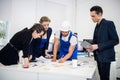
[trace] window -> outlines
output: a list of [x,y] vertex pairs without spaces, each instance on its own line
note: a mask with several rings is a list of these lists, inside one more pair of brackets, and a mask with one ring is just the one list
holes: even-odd
[[4,44],[7,39],[7,30],[8,22],[6,21],[0,21],[0,45],[6,45]]

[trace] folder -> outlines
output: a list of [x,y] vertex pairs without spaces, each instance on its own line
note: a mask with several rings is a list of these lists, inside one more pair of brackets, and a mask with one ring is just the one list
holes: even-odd
[[86,41],[82,41],[81,46],[84,48],[90,48],[88,47],[92,45],[90,43]]

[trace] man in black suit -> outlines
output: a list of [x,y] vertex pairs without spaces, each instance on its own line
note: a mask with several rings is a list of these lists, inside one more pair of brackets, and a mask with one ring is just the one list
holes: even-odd
[[93,22],[97,23],[95,28],[93,40],[93,44],[87,49],[88,52],[93,51],[94,53],[94,57],[97,63],[99,73],[100,77],[100,80],[109,80],[110,72],[110,65],[112,61],[115,61],[115,55],[114,46],[118,44],[119,43],[119,39],[117,34],[115,26],[113,22],[114,21],[105,20],[107,19],[102,18],[103,12],[102,8],[99,6],[93,6],[90,10],[90,14],[93,21]]

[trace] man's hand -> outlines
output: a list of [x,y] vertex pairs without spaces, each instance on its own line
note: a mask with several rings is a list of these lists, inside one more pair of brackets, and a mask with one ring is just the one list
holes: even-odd
[[90,46],[90,49],[93,51],[98,49],[98,45],[96,44],[94,44]]
[[62,58],[57,61],[60,63],[62,63],[66,61],[64,58]]
[[89,54],[91,51],[91,50],[92,49],[88,48],[86,49]]
[[86,49],[89,54],[91,52],[98,49],[98,45],[96,44],[94,44],[90,46]]
[[56,58],[52,58],[51,62],[52,60],[52,62],[56,62]]

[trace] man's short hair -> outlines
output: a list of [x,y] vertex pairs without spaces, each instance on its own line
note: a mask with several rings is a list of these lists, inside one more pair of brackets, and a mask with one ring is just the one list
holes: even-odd
[[97,6],[93,6],[90,10],[90,12],[95,11],[97,15],[98,14],[100,13],[103,14],[103,11],[101,7],[96,5]]

